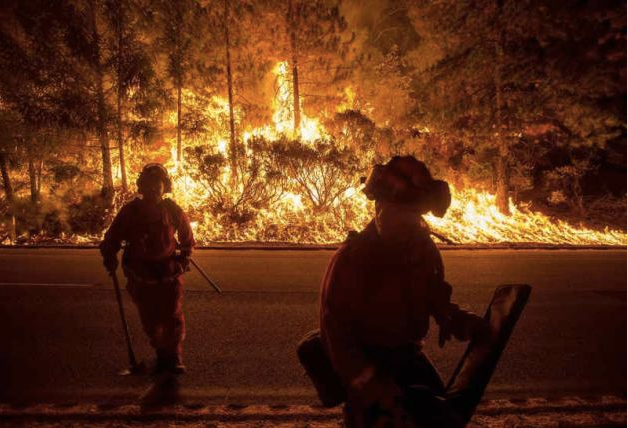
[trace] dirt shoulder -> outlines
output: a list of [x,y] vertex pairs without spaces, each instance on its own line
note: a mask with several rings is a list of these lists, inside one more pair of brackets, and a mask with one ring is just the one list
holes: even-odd
[[[75,427],[88,425],[99,428],[128,427],[226,427],[241,428],[264,427],[280,427],[284,428],[309,427],[325,428],[341,426],[341,414],[339,408],[329,409],[309,405],[279,406],[255,405],[244,406],[235,404],[216,406],[205,406],[201,403],[190,403],[183,405],[148,408],[139,405],[125,405],[115,406],[103,404],[85,405],[75,405],[69,403],[62,405],[38,405],[24,406],[0,405],[0,426],[39,427]],[[624,397],[608,396],[588,398],[568,397],[558,399],[492,400],[482,402],[468,427],[472,428],[539,427],[626,427],[626,401]]]

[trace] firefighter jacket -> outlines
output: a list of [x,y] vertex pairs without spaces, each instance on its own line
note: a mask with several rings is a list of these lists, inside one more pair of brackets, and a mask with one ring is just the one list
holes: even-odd
[[322,283],[320,309],[321,338],[325,349],[335,370],[346,387],[351,388],[356,379],[375,369],[364,351],[367,347],[397,348],[415,344],[420,346],[429,329],[429,316],[433,316],[438,322],[449,307],[451,288],[444,280],[443,264],[438,249],[430,237],[428,227],[422,228],[403,245],[390,245],[380,240],[374,223],[370,223],[361,233],[353,233],[337,251],[330,262]]
[[123,267],[129,279],[153,281],[157,281],[175,273],[177,269],[174,259],[177,243],[176,234],[178,238],[181,255],[189,256],[195,243],[189,220],[183,210],[171,199],[165,199],[154,205],[148,204],[140,198],[136,198],[122,207],[105,235],[100,247],[103,258],[114,257],[121,248],[122,242],[126,242],[123,258]]

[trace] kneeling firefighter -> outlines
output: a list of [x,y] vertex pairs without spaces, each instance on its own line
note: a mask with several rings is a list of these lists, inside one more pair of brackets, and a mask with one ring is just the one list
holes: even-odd
[[413,412],[403,407],[404,397],[410,386],[421,385],[436,394],[443,393],[444,385],[438,373],[421,349],[429,328],[429,316],[433,317],[440,329],[439,342],[440,346],[453,335],[460,340],[467,340],[484,328],[484,321],[478,316],[462,310],[450,301],[452,288],[444,279],[443,263],[438,249],[430,237],[429,228],[421,216],[429,212],[442,217],[450,205],[451,198],[447,182],[433,179],[427,167],[412,156],[396,156],[385,165],[376,165],[367,179],[363,190],[370,200],[375,200],[375,217],[362,232],[352,234],[333,256],[322,283],[320,307],[320,333],[323,349],[344,391],[346,425],[352,427],[385,426],[406,426],[407,418],[413,419]]
[[[185,370],[182,359],[182,345],[185,335],[185,321],[182,309],[183,289],[182,274],[189,270],[189,261],[194,243],[193,235],[188,218],[182,209],[171,199],[164,199],[163,195],[172,191],[172,183],[166,170],[161,164],[148,164],[143,169],[137,181],[138,191],[142,195],[122,207],[107,231],[100,246],[105,268],[111,273],[117,269],[118,263],[117,255],[123,241],[126,243],[122,259],[122,267],[127,280],[127,289],[137,307],[143,328],[156,352],[157,359],[156,372],[169,371],[182,374]],[[176,254],[177,241],[174,234],[177,234],[180,246],[180,255]]]

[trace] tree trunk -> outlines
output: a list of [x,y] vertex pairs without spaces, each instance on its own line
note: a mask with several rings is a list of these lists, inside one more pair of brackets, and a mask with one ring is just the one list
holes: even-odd
[[[503,155],[500,149],[500,153],[498,156],[496,168],[497,181],[496,185],[497,189],[496,194],[496,203],[500,212],[506,215],[510,215],[508,189],[509,185],[509,177],[507,163],[507,156]],[[502,140],[500,143],[504,144]]]
[[0,169],[2,177],[3,183],[3,187],[5,192],[6,198],[9,203],[13,202],[14,198],[14,193],[10,177],[8,165],[8,161],[6,153],[0,150]]
[[39,196],[41,193],[42,172],[43,170],[43,159],[40,159],[37,165],[37,171],[36,169],[37,179],[37,192]]
[[106,116],[106,110],[103,85],[103,78],[102,74],[99,74],[98,79],[97,93],[98,117],[98,126],[97,133],[101,149],[103,182],[101,193],[106,202],[107,206],[113,203],[114,192],[112,166],[108,135],[107,136]]
[[288,0],[288,14],[287,12],[290,41],[292,69],[293,104],[294,122],[293,128],[294,138],[300,138],[301,111],[300,104],[299,79],[298,66],[298,50],[296,30],[296,18],[291,0]]
[[293,97],[294,123],[294,134],[295,138],[300,138],[300,128],[301,120],[300,99],[299,86],[298,67],[296,53],[294,51],[292,57],[293,65],[292,69]]
[[32,154],[28,152],[28,166],[30,189],[30,194],[31,202],[35,205],[39,200],[39,195],[37,181],[37,171],[34,159]]
[[177,167],[181,167],[180,166],[182,159],[182,152],[181,131],[181,124],[182,102],[181,100],[182,96],[182,87],[181,80],[177,78],[177,160],[176,158]]
[[495,112],[496,138],[496,143],[498,147],[498,156],[496,168],[497,181],[496,202],[498,208],[504,215],[510,215],[508,196],[509,183],[508,164],[509,141],[504,128],[503,111],[503,95],[502,72],[504,52],[503,50],[504,38],[504,33],[503,29],[499,27],[499,18],[501,14],[503,4],[502,0],[496,0],[496,24],[498,33],[496,36],[494,44],[495,53],[494,74],[495,96]]
[[124,148],[124,144],[122,128],[122,123],[121,103],[119,98],[118,103],[117,134],[118,146],[119,158],[119,162],[121,174],[121,180],[122,188],[125,192],[128,188],[126,169],[126,164]]
[[234,108],[233,103],[233,88],[230,51],[229,26],[228,20],[229,16],[229,0],[225,0],[224,7],[224,23],[225,39],[226,61],[226,67],[228,90],[229,112],[230,140],[230,163],[232,179],[236,180],[238,173],[237,169],[238,159],[238,151],[235,134]]
[[116,29],[118,38],[117,55],[117,115],[116,119],[117,133],[117,142],[119,154],[119,163],[121,174],[121,180],[122,188],[125,192],[128,187],[127,181],[123,134],[122,113],[122,108],[123,90],[121,78],[122,72],[121,58],[122,52],[122,41],[121,20],[121,16],[119,15]]
[[106,206],[111,207],[113,203],[114,189],[111,156],[107,131],[106,104],[105,100],[104,85],[103,66],[101,62],[100,47],[100,37],[97,26],[94,1],[91,0],[89,10],[93,36],[93,42],[95,51],[96,84],[97,124],[96,134],[98,138],[101,150],[103,183],[102,185],[101,194],[104,199]]
[[572,205],[576,214],[581,218],[585,216],[586,212],[584,205],[584,196],[582,191],[581,182],[581,177],[578,175],[574,175],[572,181],[572,187],[573,201]]

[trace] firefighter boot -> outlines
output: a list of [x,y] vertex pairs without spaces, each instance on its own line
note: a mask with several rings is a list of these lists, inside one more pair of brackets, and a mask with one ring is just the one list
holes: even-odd
[[173,365],[172,360],[172,356],[168,353],[158,349],[156,352],[156,364],[152,374],[160,374],[170,370]]
[[185,373],[187,369],[185,365],[183,364],[182,359],[180,354],[175,354],[173,358],[171,368],[170,366],[170,371],[175,374],[183,374]]

